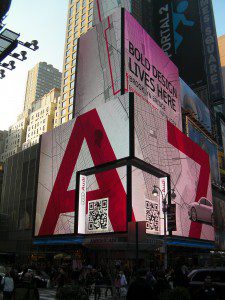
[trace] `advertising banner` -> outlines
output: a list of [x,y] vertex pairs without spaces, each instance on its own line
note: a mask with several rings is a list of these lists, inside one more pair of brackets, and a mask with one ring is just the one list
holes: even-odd
[[201,0],[189,0],[185,1],[179,0],[154,0],[154,17],[155,39],[160,46],[174,62],[179,68],[180,75],[191,88],[194,89],[207,106],[221,102],[224,95],[221,73],[216,31],[211,0],[199,1]]
[[225,124],[220,118],[221,131],[222,141],[224,153],[224,160],[225,158]]
[[[129,107],[129,93],[115,99],[96,109],[94,109],[69,122],[58,127],[42,136],[39,171],[35,227],[35,236],[44,236],[58,234],[65,234],[74,233],[75,201],[76,179],[76,172],[82,170],[110,162],[116,161],[129,155],[129,112],[124,108]],[[83,197],[80,197],[80,201],[85,198],[85,185],[87,186],[86,191],[86,200],[96,200],[105,198],[109,198],[109,208],[111,204],[109,196],[109,185],[113,183],[117,187],[113,195],[124,201],[125,193],[124,188],[120,179],[120,174],[115,170],[111,170],[103,176],[99,174],[94,178],[88,177],[86,182],[84,177],[82,177]],[[80,205],[81,209],[80,216],[84,214],[84,206]],[[84,232],[84,224],[80,223],[80,230]],[[86,206],[85,214],[91,208]],[[123,214],[120,218],[121,222],[124,219]],[[108,193],[104,192],[107,185]],[[100,204],[104,206],[103,199]],[[96,191],[93,196],[93,190]],[[125,211],[121,209],[122,214]]]
[[155,37],[158,44],[179,68],[180,75],[193,89],[203,87],[203,85],[207,91],[207,80],[205,70],[203,43],[202,45],[201,27],[199,13],[198,1],[194,0],[183,1],[179,0],[154,0],[155,32]]
[[180,87],[178,69],[168,57],[143,28],[126,10],[125,12],[125,83],[125,89],[134,93],[147,103],[154,109],[160,111],[161,115],[165,117],[180,129],[181,125]]
[[[173,235],[200,239],[213,240],[214,236],[213,220],[212,216],[213,212],[210,170],[209,158],[208,154],[170,122],[165,120],[158,111],[153,108],[146,102],[136,96],[134,103],[134,113],[135,145],[135,157],[147,162],[170,175],[171,184],[171,188],[175,189],[176,198],[171,200],[171,204],[176,204],[176,231],[173,231]],[[158,187],[160,183],[155,180],[147,181],[145,178],[144,183],[152,187],[155,183]],[[207,214],[202,214],[206,199],[209,206]],[[160,218],[160,232],[162,232],[163,218]],[[205,202],[200,205],[200,201]],[[141,220],[145,222],[145,217]],[[158,212],[161,213],[161,207]]]
[[79,195],[79,202],[78,219],[78,233],[83,234],[85,234],[85,226],[86,208],[86,199],[87,181],[86,176],[82,175],[80,175]]
[[215,144],[210,140],[199,130],[189,121],[188,122],[188,136],[196,143],[207,153],[208,153],[210,161],[211,177],[214,182],[219,184],[220,182],[219,164],[218,159],[218,152],[217,145]]
[[199,11],[201,23],[201,30],[204,49],[204,53],[206,69],[206,73],[208,77],[208,83],[210,99],[211,103],[214,104],[224,103],[224,89],[221,68],[218,45],[217,35],[215,25],[213,9],[212,4],[212,0],[206,0],[202,1],[198,0],[199,4]]
[[[121,9],[118,8],[115,13],[104,19],[93,28],[79,38],[76,84],[75,95],[75,116],[78,116],[109,101],[117,96],[121,95],[121,17]],[[109,3],[109,1],[105,1],[104,2]]]
[[194,117],[204,126],[206,130],[210,132],[212,131],[212,127],[211,122],[210,113],[208,108],[192,89],[181,79],[180,78],[181,90],[181,105],[183,109],[188,111],[194,114]]

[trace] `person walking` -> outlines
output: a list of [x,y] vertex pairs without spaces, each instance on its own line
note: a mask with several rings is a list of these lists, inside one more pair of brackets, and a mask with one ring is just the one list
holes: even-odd
[[6,272],[5,277],[3,277],[1,283],[3,287],[3,300],[8,300],[12,299],[12,297],[14,289],[14,281],[9,272]]
[[154,293],[152,288],[150,284],[149,285],[146,279],[147,274],[147,270],[143,269],[139,269],[141,270],[138,270],[136,279],[130,284],[126,297],[127,300],[138,300],[136,299],[145,300],[154,299],[153,297]]

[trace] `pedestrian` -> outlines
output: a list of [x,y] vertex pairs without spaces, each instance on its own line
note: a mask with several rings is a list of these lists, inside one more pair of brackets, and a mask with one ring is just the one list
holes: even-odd
[[157,298],[158,299],[160,299],[161,296],[169,291],[171,288],[165,276],[165,272],[161,270],[157,271],[156,282],[154,286],[154,291]]
[[3,300],[8,300],[12,299],[12,297],[14,289],[14,281],[9,272],[6,272],[5,277],[3,277],[1,283],[3,287]]
[[141,270],[138,270],[136,279],[131,283],[128,289],[126,299],[129,300],[138,300],[136,299],[144,300],[153,299],[154,292],[153,291],[151,286],[147,281],[146,279],[147,275],[147,270],[143,269],[139,269]]
[[60,268],[59,271],[59,273],[56,279],[57,285],[57,291],[64,286],[66,280],[66,276],[65,272],[63,268]]
[[116,291],[116,296],[119,297],[120,297],[120,293],[121,283],[121,279],[120,281],[121,277],[120,274],[117,274],[115,280],[114,284]]
[[205,279],[203,287],[200,289],[198,297],[199,300],[218,300],[219,298],[218,292],[215,286],[213,286],[211,276],[209,275],[207,275]]

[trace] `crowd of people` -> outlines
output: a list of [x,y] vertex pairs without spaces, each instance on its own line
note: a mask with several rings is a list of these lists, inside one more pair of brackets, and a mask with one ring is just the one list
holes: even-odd
[[46,265],[34,265],[23,267],[15,266],[7,270],[5,276],[0,279],[0,284],[4,300],[17,299],[35,299],[39,300],[37,281],[43,271],[49,275],[45,283],[45,288],[56,288],[56,298],[61,299],[83,299],[81,300],[90,299],[90,296],[96,300],[109,298],[114,299],[140,300],[151,299],[153,300],[174,299],[190,300],[188,299],[205,300],[211,299],[215,300],[220,299],[217,289],[213,285],[210,276],[206,276],[204,285],[193,291],[189,287],[188,276],[188,269],[181,261],[165,271],[160,269],[141,267],[132,267],[115,262],[105,263],[97,266],[87,265],[80,268],[74,268],[69,264],[57,266],[48,264]]

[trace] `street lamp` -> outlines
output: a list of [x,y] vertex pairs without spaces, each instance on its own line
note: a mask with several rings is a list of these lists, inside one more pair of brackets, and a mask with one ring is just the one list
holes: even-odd
[[0,67],[1,65],[2,67],[12,71],[12,70],[16,68],[15,63],[16,62],[12,60],[10,61],[8,62],[10,63],[0,63]]
[[168,269],[167,268],[167,242],[166,225],[166,216],[168,209],[167,201],[166,199],[169,193],[171,192],[171,194],[170,195],[173,200],[174,198],[175,200],[176,196],[174,189],[171,189],[164,195],[162,191],[158,186],[154,185],[153,187],[152,194],[154,197],[159,196],[159,192],[161,193],[162,197],[162,205],[163,203],[162,209],[164,216],[164,270]]

